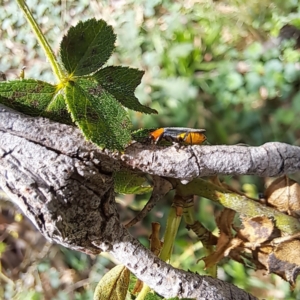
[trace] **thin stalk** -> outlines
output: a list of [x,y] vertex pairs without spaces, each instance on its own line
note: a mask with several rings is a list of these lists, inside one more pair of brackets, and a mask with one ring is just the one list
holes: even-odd
[[26,3],[24,0],[16,0],[16,1],[23,12],[26,18],[38,40],[45,53],[45,54],[49,61],[51,65],[53,72],[60,83],[63,80],[65,76],[63,71],[55,57],[54,53],[46,39],[44,35],[41,31]]
[[181,220],[182,216],[177,215],[176,210],[176,208],[172,206],[171,208],[168,216],[166,229],[164,237],[164,242],[159,258],[163,260],[163,261],[167,261],[170,259],[175,239]]
[[[168,216],[166,228],[164,236],[164,241],[161,252],[159,256],[160,259],[164,261],[168,261],[170,259],[173,248],[174,243],[181,220],[182,216],[177,215],[177,211],[173,204],[171,208]],[[151,290],[148,286],[144,284],[143,287],[136,300],[144,300],[146,296],[150,291]]]
[[[203,235],[208,235],[206,234],[210,233],[206,228],[205,229],[201,223],[195,221],[194,216],[195,212],[194,211],[194,204],[195,203],[191,202],[189,203],[185,203],[185,205],[183,211],[183,217],[185,222],[194,232],[198,237],[202,243],[203,248],[205,252],[205,256],[207,256],[213,253],[214,249],[214,247],[213,246],[208,244]],[[206,269],[207,274],[215,278],[217,278],[217,266],[216,264],[212,266],[207,268]],[[198,235],[199,231],[202,234]],[[196,227],[198,230],[195,231]]]
[[[172,252],[174,242],[178,229],[181,220],[181,216],[178,216],[176,212],[176,208],[172,205],[168,216],[166,229],[164,237],[164,243],[160,254],[159,257],[161,260],[165,261],[169,260]],[[144,284],[142,289],[138,296],[137,296],[136,300],[144,300],[151,289],[145,284]]]
[[149,292],[151,291],[150,287],[144,283],[143,282],[143,287],[142,289],[136,298],[136,300],[144,300]]

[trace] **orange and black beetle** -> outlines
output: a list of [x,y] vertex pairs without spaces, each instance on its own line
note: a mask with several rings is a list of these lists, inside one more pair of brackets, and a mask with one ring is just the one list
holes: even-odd
[[184,144],[189,145],[199,145],[203,143],[206,139],[206,136],[204,135],[205,129],[194,129],[190,128],[174,127],[166,127],[164,128],[159,128],[150,132],[149,134],[149,138],[155,143],[162,141],[175,142]]

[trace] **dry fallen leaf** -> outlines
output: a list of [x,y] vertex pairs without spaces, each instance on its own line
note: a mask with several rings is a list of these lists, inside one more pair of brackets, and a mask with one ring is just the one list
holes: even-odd
[[295,181],[285,176],[278,178],[271,183],[267,188],[265,192],[265,196],[267,203],[282,212],[286,212],[291,215],[296,217],[300,217],[300,185]]
[[217,225],[220,230],[220,235],[217,243],[216,250],[211,254],[206,257],[202,258],[205,263],[205,267],[207,268],[211,267],[216,264],[224,257],[229,255],[231,250],[239,246],[243,241],[237,238],[233,238],[232,231],[232,225],[235,214],[235,211],[228,209],[224,209],[218,218],[216,219]]
[[287,241],[289,242],[282,243],[275,248],[273,253],[269,254],[268,265],[268,270],[270,273],[274,273],[278,275],[289,282],[292,286],[295,284],[297,276],[300,272],[300,240]]
[[270,219],[265,216],[256,216],[258,217],[244,219],[242,222],[243,229],[239,230],[238,234],[242,239],[247,241],[250,243],[249,246],[250,248],[254,249],[259,246],[270,238],[272,234],[274,229],[274,225],[273,220]]
[[220,231],[221,232],[225,233],[228,237],[232,237],[232,225],[234,218],[236,212],[233,210],[225,208],[219,216],[219,217],[216,218],[216,222],[218,227]]
[[153,222],[152,225],[152,232],[149,238],[150,242],[150,248],[151,252],[155,254],[157,256],[159,255],[162,247],[162,243],[160,239],[160,229],[161,225],[159,223],[155,222]]
[[141,280],[137,279],[137,280],[134,287],[132,291],[133,296],[134,295],[140,292],[141,292],[141,291],[143,287],[143,282]]
[[207,256],[202,259],[205,263],[205,268],[209,268],[213,266],[219,262],[222,259],[230,254],[230,251],[241,245],[243,241],[237,238],[230,239],[225,233],[221,233],[216,247],[216,251],[212,253],[213,254]]
[[263,267],[263,269],[267,270],[268,260],[269,256],[272,252],[273,251],[273,247],[269,245],[265,245],[267,246],[262,246],[258,248],[253,251],[253,256],[256,261],[257,261],[256,265],[258,266],[260,263]]
[[[253,253],[254,261],[257,269],[262,269],[266,270],[270,273],[276,274],[282,278],[290,283],[292,287],[295,285],[296,279],[300,271],[300,241],[298,240],[299,236],[288,240],[283,239],[283,242],[278,244],[272,241],[268,244],[257,248]],[[283,238],[273,239],[278,241]]]

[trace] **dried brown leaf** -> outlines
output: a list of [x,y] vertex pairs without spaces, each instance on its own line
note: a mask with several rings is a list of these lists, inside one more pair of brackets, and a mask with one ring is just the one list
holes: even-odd
[[158,256],[160,252],[162,247],[162,243],[159,236],[160,231],[160,227],[161,227],[159,223],[155,222],[153,222],[152,225],[152,232],[149,238],[150,240],[150,248],[151,252],[152,252],[157,256]]
[[213,266],[219,262],[222,259],[230,254],[230,251],[241,245],[243,241],[237,238],[230,239],[225,233],[221,233],[216,247],[216,251],[210,255],[206,257],[202,258],[205,263],[205,268],[209,268]]
[[134,287],[132,291],[132,295],[133,293],[134,295],[138,293],[142,290],[143,286],[143,282],[141,280],[137,279],[137,280]]
[[292,287],[295,285],[296,279],[300,271],[300,241],[294,238],[289,240],[288,240],[281,243],[276,246],[268,245],[257,248],[253,253],[254,260],[256,260],[255,266],[259,269],[264,269],[271,273],[277,274],[279,276],[290,283]]
[[255,216],[257,217],[249,218],[245,219],[242,221],[243,229],[240,230],[238,234],[241,238],[249,242],[251,248],[255,248],[257,247],[266,241],[270,238],[273,232],[274,228],[274,224],[273,220],[270,219],[265,216]]
[[269,255],[268,262],[268,270],[270,273],[274,273],[286,280],[292,285],[294,285],[297,277],[300,272],[300,240],[292,240],[294,241],[289,241],[281,244],[276,247],[274,251]]
[[212,254],[207,256],[203,258],[206,268],[210,268],[219,262],[223,257],[228,256],[231,250],[239,246],[242,242],[242,240],[233,238],[232,229],[232,225],[235,214],[235,211],[225,208],[221,213],[216,219],[217,225],[220,231],[220,235],[217,242],[216,249]]
[[230,209],[225,208],[217,218],[216,217],[216,222],[219,229],[221,233],[225,233],[228,237],[232,237],[232,225],[234,217],[236,212]]
[[285,176],[282,177],[278,178],[271,183],[268,187],[265,192],[265,196],[267,203],[282,212],[286,212],[290,215],[292,215],[296,217],[300,217],[300,185],[295,181]]
[[268,268],[268,262],[269,256],[272,252],[273,251],[273,247],[269,245],[265,246],[263,246],[258,248],[254,251],[253,252],[253,256],[255,263],[255,265],[259,268],[257,269],[262,269],[261,265],[262,267],[263,265],[263,269],[267,270]]

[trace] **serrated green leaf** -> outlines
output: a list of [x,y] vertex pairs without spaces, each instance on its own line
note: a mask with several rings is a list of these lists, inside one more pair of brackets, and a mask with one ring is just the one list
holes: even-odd
[[75,82],[68,82],[65,89],[66,95],[66,101],[68,108],[71,113],[73,121],[77,123],[77,124],[84,134],[86,138],[90,140],[99,146],[114,150],[122,150],[131,141],[130,129],[131,123],[125,110],[113,96],[104,90],[101,89],[97,83],[87,79],[82,79]]
[[153,188],[149,184],[145,185],[146,181],[146,178],[129,170],[121,170],[121,171],[114,173],[114,184],[115,192],[122,194],[142,194],[146,193],[151,192]]
[[17,80],[5,82],[0,82],[0,103],[17,110],[25,114],[32,116],[43,116],[62,123],[71,123],[71,119],[67,111],[63,95],[60,94],[57,87],[46,82],[32,79],[26,79],[22,80]]
[[112,66],[101,69],[92,76],[99,82],[99,83],[103,89],[105,89],[110,93],[124,106],[128,108],[133,110],[138,111],[149,114],[153,113],[157,113],[157,111],[141,104],[135,96],[134,92],[136,88],[140,83],[144,72],[140,70],[126,67],[118,66]]
[[34,116],[40,116],[55,95],[56,91],[56,87],[46,82],[30,79],[23,80],[17,80],[5,82],[0,82],[0,102],[5,105],[29,115]]
[[130,272],[126,267],[122,265],[116,266],[107,273],[106,273],[98,284],[95,290],[94,295],[94,300],[125,300],[127,292],[129,286]]
[[79,22],[75,27],[71,27],[66,35],[63,39],[60,46],[60,56],[63,64],[68,73],[74,76],[80,76],[87,75],[96,71],[106,62],[111,55],[115,47],[114,44],[117,36],[113,32],[113,28],[110,26],[103,20],[90,19],[84,22]]

